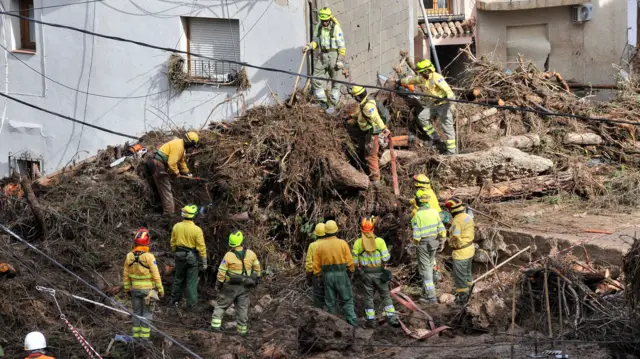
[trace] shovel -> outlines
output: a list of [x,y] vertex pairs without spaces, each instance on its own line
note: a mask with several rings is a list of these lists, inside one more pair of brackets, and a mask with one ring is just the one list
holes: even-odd
[[295,94],[298,84],[300,78],[300,74],[306,58],[307,53],[306,49],[303,53],[301,61],[298,72],[298,76],[296,76],[296,79],[294,83],[293,89],[290,100],[288,105],[292,107],[294,99],[295,98]]

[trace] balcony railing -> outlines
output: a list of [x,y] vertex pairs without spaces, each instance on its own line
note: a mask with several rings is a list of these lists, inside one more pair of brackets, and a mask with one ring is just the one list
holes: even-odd
[[[458,14],[454,13],[454,0],[423,0],[426,12],[430,22],[451,21],[464,21],[465,17],[464,14]],[[421,12],[419,10],[418,15],[419,23],[425,23]]]
[[221,61],[212,61],[208,60],[192,59],[189,63],[189,73],[191,80],[200,80],[203,82],[221,84],[232,84],[237,78],[240,67],[239,65]]

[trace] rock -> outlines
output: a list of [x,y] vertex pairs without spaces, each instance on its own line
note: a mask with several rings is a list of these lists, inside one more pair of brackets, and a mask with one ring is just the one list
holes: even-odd
[[444,293],[440,295],[439,300],[440,303],[449,304],[453,303],[455,301],[455,297],[453,294],[449,293]]
[[273,300],[271,296],[267,294],[268,295],[263,296],[259,301],[259,303],[262,307],[263,308],[267,308],[271,303]]
[[258,314],[262,314],[264,310],[263,309],[260,305],[256,305],[253,309],[254,313],[255,314],[260,315]]
[[284,358],[286,357],[282,350],[279,348],[272,345],[265,345],[262,349],[262,358],[265,359],[277,359]]
[[341,318],[316,308],[310,307],[303,307],[298,314],[304,324],[298,328],[298,345],[300,353],[323,352],[334,350],[341,351],[345,350],[350,347],[354,340],[354,327],[349,324]]
[[237,325],[237,322],[233,321],[228,321],[230,322],[223,322],[225,329],[235,329]]
[[513,136],[509,136],[501,138],[498,142],[498,145],[503,146],[517,148],[523,150],[531,150],[536,147],[539,147],[541,142],[539,135],[535,134],[526,134],[528,135]]

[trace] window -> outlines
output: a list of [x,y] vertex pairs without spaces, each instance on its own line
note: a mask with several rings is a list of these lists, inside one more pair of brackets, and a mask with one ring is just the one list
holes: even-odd
[[[20,19],[20,46],[18,47],[20,50],[35,51],[36,49],[36,43],[35,22],[23,19]],[[19,12],[21,16],[30,18],[34,18],[34,4],[33,0],[19,0]]]
[[41,177],[41,172],[43,167],[43,163],[42,158],[33,158],[30,154],[25,152],[19,156],[9,153],[9,168],[11,174],[16,174],[20,176],[27,175],[30,179],[34,180]]
[[428,16],[432,16],[447,15],[453,14],[453,0],[424,0],[424,5]]
[[[239,20],[233,19],[187,18],[187,40],[188,52],[218,59],[240,61],[240,31]],[[215,61],[189,55],[187,60],[189,74],[192,79],[210,83],[231,83],[236,79],[240,66],[236,64],[220,61]]]

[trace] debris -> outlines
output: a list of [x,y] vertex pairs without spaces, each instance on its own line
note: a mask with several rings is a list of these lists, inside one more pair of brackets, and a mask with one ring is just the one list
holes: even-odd
[[[396,157],[397,161],[409,161],[417,159],[419,157],[417,153],[412,151],[402,150],[394,150]],[[391,162],[391,154],[390,150],[385,150],[379,160],[379,165],[381,168],[385,166]],[[395,147],[395,142],[394,145]]]
[[449,293],[444,293],[442,294],[441,294],[438,300],[439,300],[439,303],[447,304],[451,304],[455,301],[455,297],[453,294]]
[[265,359],[277,359],[286,358],[286,356],[281,349],[272,345],[267,345],[262,348],[262,358]]
[[300,318],[306,318],[302,327],[299,328],[298,345],[301,353],[306,353],[335,350],[340,351],[347,349],[353,343],[354,335],[354,328],[344,320],[336,316],[319,309],[310,307],[306,307],[297,314]]
[[480,281],[507,263],[518,257],[518,256],[531,248],[531,246],[527,246],[527,247],[523,249],[509,258],[505,260],[499,264],[489,271],[477,278],[473,281],[474,284]]
[[369,177],[346,162],[339,159],[332,155],[329,155],[327,159],[328,163],[329,172],[336,185],[345,188],[353,188],[363,190],[368,189],[370,182]]
[[513,136],[509,136],[501,138],[498,142],[498,146],[503,146],[516,148],[522,150],[531,150],[536,147],[540,146],[540,139],[539,135],[535,134],[526,134],[528,135]]
[[602,137],[594,133],[566,133],[563,139],[563,143],[566,145],[576,144],[577,145],[601,145],[604,141]]
[[21,179],[21,185],[22,189],[26,195],[27,201],[34,215],[38,221],[40,228],[46,238],[48,230],[43,212],[35,195],[31,186],[31,181],[28,176],[24,175]]
[[259,302],[262,307],[262,308],[266,308],[270,305],[273,300],[269,294],[265,295],[261,298],[260,298]]
[[469,124],[472,124],[482,119],[487,118],[494,115],[498,113],[498,112],[497,108],[493,107],[488,109],[487,109],[479,113],[475,114],[468,118],[464,118],[457,120],[459,125],[462,126]]

